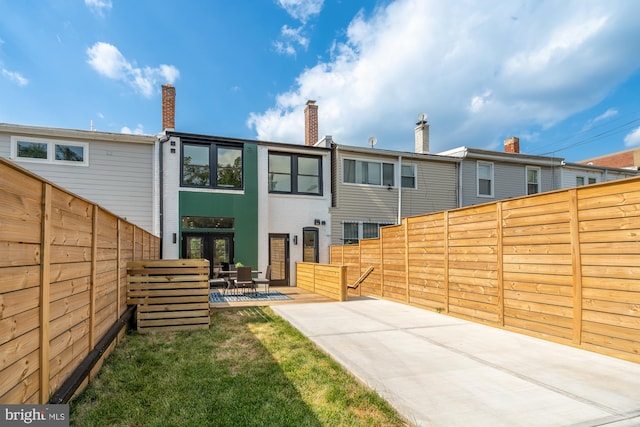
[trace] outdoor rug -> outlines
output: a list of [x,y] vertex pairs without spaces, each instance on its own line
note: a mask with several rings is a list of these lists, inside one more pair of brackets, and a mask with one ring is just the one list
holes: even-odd
[[255,294],[252,293],[236,295],[226,294],[221,293],[220,290],[215,289],[210,292],[209,303],[234,302],[266,301],[274,300],[289,300],[292,298],[275,290],[270,290],[267,292],[261,292],[259,291]]

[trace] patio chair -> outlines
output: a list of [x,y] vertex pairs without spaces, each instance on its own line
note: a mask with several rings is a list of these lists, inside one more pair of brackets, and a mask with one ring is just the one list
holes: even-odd
[[268,295],[271,276],[271,267],[269,264],[266,268],[265,274],[264,278],[254,278],[253,281],[256,288],[257,290],[258,285],[264,285],[265,291]]
[[214,267],[213,272],[213,277],[209,279],[210,288],[211,287],[227,287],[227,279],[224,278],[219,275],[219,271],[222,267]]
[[252,271],[251,267],[240,266],[242,267],[237,267],[237,276],[234,282],[236,288],[252,288],[255,295],[255,286],[253,282],[252,275]]

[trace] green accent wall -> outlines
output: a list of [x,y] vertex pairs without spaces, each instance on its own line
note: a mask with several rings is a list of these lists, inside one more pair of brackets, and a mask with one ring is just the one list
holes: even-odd
[[[184,216],[222,217],[231,217],[235,219],[233,229],[220,229],[219,232],[234,232],[234,242],[235,262],[241,262],[245,265],[257,267],[258,259],[258,182],[257,145],[245,143],[243,153],[243,166],[244,192],[240,194],[234,194],[211,191],[189,191],[181,188],[179,195],[179,220]],[[190,229],[180,229],[180,242],[183,232],[208,232],[214,230]],[[184,256],[180,244],[180,257]]]

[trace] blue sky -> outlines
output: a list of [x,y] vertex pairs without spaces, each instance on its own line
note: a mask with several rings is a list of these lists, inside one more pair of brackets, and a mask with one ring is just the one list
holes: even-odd
[[379,148],[413,151],[414,126],[419,113],[427,112],[433,153],[461,146],[502,150],[503,139],[518,135],[522,153],[562,156],[571,162],[640,146],[640,2],[633,0],[518,1],[500,0],[174,0],[0,0],[0,122],[88,130],[91,124],[99,131],[156,134],[161,131],[161,84],[172,83],[176,88],[176,129],[185,132],[303,144],[304,136],[304,106],[307,99],[315,99],[319,108],[319,132],[342,144],[367,146],[368,137],[376,136]]

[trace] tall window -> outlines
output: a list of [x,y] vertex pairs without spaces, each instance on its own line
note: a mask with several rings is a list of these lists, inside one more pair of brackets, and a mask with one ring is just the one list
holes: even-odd
[[582,176],[577,176],[576,179],[576,186],[581,186],[585,185],[585,178]]
[[540,181],[541,169],[538,167],[532,167],[526,166],[527,186],[527,195],[536,194],[540,192]]
[[269,192],[274,193],[308,194],[317,195],[322,195],[322,166],[321,157],[297,154],[281,153],[273,152],[269,154]]
[[241,189],[243,185],[243,152],[242,147],[213,144],[183,143],[182,148],[182,185],[185,186],[226,189]]
[[401,180],[402,188],[416,188],[416,170],[415,165],[405,165],[403,164],[401,168]]
[[343,182],[347,183],[383,186],[394,186],[394,164],[390,163],[386,163],[344,159],[343,166]]
[[26,161],[73,165],[88,166],[88,144],[84,143],[48,140],[36,138],[11,137],[11,158]]
[[477,161],[477,195],[480,197],[493,197],[494,191],[493,178],[494,180],[494,170],[493,163],[487,162]]

